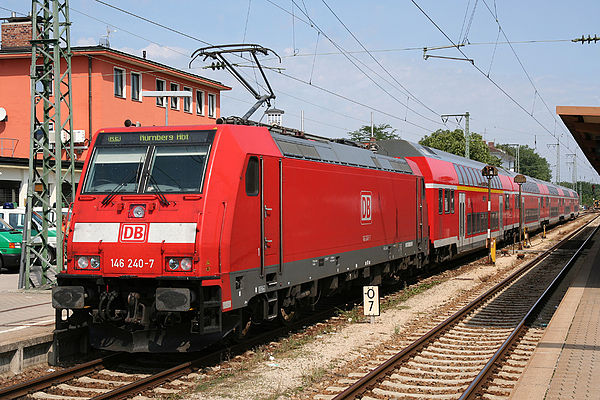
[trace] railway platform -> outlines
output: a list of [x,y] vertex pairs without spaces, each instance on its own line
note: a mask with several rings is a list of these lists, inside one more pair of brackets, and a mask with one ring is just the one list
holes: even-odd
[[29,291],[18,290],[18,273],[1,273],[0,278],[0,376],[4,376],[17,373],[27,367],[46,363],[48,353],[51,349],[54,325],[54,310],[51,303],[51,290]]
[[596,399],[600,398],[600,357],[600,231],[594,239],[593,245],[574,267],[578,269],[575,277],[550,322],[541,340],[511,395],[511,399],[545,399],[549,400],[562,399]]

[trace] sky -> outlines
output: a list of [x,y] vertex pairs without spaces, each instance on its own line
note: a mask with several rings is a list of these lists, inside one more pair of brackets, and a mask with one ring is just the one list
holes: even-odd
[[[202,68],[210,63],[197,58],[189,67],[193,50],[210,45],[253,43],[271,49],[281,60],[271,54],[260,58],[275,94],[274,106],[285,111],[283,125],[300,129],[303,111],[305,132],[332,138],[346,137],[348,132],[370,124],[372,112],[375,124],[388,123],[405,140],[416,141],[438,129],[464,128],[464,119],[451,117],[444,124],[440,114],[470,114],[470,130],[484,136],[487,141],[528,145],[549,161],[554,174],[556,163],[556,149],[547,145],[559,142],[561,150],[561,181],[571,181],[572,171],[567,154],[576,154],[578,180],[600,182],[599,178],[556,113],[556,106],[600,106],[600,43],[583,44],[570,42],[575,37],[600,35],[600,1],[582,0],[576,3],[554,0],[457,0],[453,1],[425,0],[380,1],[328,0],[251,0],[203,1],[173,0],[167,3],[147,0],[70,0],[71,46],[96,45],[107,33],[112,48],[139,55],[145,50],[149,59],[228,84],[233,90],[221,94],[221,116],[241,116],[255,103],[255,98],[226,71]],[[249,82],[263,94],[265,85],[248,61],[233,55],[229,60],[236,64]],[[12,10],[25,15],[31,11],[31,3],[24,0],[0,0],[0,16],[9,16]],[[263,117],[264,106],[251,117],[256,121]],[[433,48],[465,43],[461,48]]]

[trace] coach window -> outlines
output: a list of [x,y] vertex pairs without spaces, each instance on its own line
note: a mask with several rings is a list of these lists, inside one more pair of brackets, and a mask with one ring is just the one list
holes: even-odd
[[451,190],[447,189],[445,189],[444,204],[444,210],[446,214],[450,212],[450,198]]
[[248,162],[245,178],[245,182],[246,194],[249,196],[257,196],[259,192],[259,162],[257,156],[251,156]]
[[450,193],[450,211],[453,215],[455,212],[455,190],[451,190]]
[[438,213],[441,214],[443,213],[444,192],[444,190],[443,189],[439,189],[439,198],[438,209]]

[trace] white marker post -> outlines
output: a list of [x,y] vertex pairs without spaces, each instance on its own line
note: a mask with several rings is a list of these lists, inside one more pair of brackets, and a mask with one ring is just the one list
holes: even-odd
[[364,316],[370,316],[370,322],[373,324],[375,320],[375,316],[380,316],[380,306],[379,299],[378,286],[363,286],[363,300]]

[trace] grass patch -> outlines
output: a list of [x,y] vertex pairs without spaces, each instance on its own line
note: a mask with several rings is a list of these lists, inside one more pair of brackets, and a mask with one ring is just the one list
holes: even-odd
[[[381,304],[381,309],[386,310],[394,308],[397,309],[399,308],[399,304],[405,302],[409,299],[434,287],[442,283],[440,279],[426,283],[422,283],[408,288],[403,289],[398,295],[393,296],[386,301]],[[407,308],[406,306],[402,308]]]

